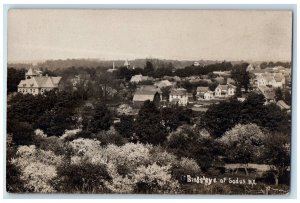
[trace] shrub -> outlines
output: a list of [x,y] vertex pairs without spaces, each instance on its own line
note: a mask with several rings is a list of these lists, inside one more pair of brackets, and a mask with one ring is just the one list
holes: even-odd
[[58,177],[56,181],[56,188],[59,192],[76,193],[103,193],[108,192],[104,184],[105,181],[110,181],[111,179],[106,167],[104,164],[95,164],[82,162],[78,164],[65,164],[58,167]]
[[34,136],[33,136],[34,134],[32,125],[26,122],[19,122],[15,120],[14,123],[14,127],[10,130],[13,135],[12,139],[15,144],[18,145],[28,145],[33,144]]
[[179,190],[179,186],[178,182],[174,179],[172,179],[170,172],[171,167],[170,165],[166,166],[160,166],[155,163],[151,165],[138,167],[135,171],[133,177],[135,183],[134,192],[139,193],[177,193]]
[[116,144],[114,145],[120,146],[126,143],[126,139],[121,136],[115,129],[114,127],[110,127],[110,129],[106,131],[101,131],[94,136],[91,136],[97,139],[101,142],[101,145]]

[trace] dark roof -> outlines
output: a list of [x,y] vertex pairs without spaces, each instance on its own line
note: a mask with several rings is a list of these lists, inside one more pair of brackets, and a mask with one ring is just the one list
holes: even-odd
[[209,87],[204,87],[200,86],[198,87],[197,88],[197,92],[205,92],[209,91]]
[[176,89],[172,89],[170,95],[186,95],[187,91],[186,89],[182,88],[178,88]]

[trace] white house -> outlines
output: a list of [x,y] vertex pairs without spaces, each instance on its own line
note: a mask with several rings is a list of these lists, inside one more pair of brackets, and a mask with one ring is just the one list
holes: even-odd
[[200,64],[198,61],[195,61],[193,65],[197,67],[201,65]]
[[212,91],[209,91],[205,92],[203,97],[205,100],[209,100],[214,99],[214,92]]
[[132,83],[136,83],[137,84],[143,81],[146,81],[150,79],[148,76],[144,76],[140,74],[139,75],[135,75],[131,77],[130,82]]
[[286,80],[283,74],[281,73],[276,73],[274,76],[274,78],[276,82],[274,86],[274,87],[278,87],[283,88],[284,86],[285,88]]
[[254,66],[251,64],[250,63],[247,67],[246,71],[253,71],[254,70]]
[[169,80],[164,80],[156,82],[155,81],[154,85],[159,88],[170,87],[174,86],[173,85]]
[[169,101],[172,103],[177,104],[181,106],[186,106],[188,103],[188,97],[187,90],[183,88],[176,88],[175,90],[175,88],[171,90],[169,97]]
[[270,85],[272,86],[276,84],[276,82],[274,78],[274,76],[267,74],[269,75],[265,74],[262,74],[264,75],[259,75],[257,78],[257,85],[258,87],[263,86]]
[[35,71],[31,67],[25,75],[26,80],[21,80],[18,86],[18,92],[24,94],[31,94],[33,95],[42,94],[47,91],[53,90],[54,89],[58,89],[58,86],[61,80],[61,77],[53,77],[43,76],[42,77],[41,72]]
[[228,84],[226,85],[218,85],[215,90],[215,96],[218,97],[229,97],[235,95],[236,87],[234,85]]
[[214,98],[214,92],[209,90],[209,87],[204,87],[201,86],[197,87],[196,91],[196,95],[200,101],[201,100],[203,99],[206,100],[210,100]]
[[257,76],[256,80],[257,84],[258,87],[262,86],[266,86],[279,87],[281,88],[285,86],[285,78],[283,74],[279,73],[273,73],[275,74],[267,73],[269,74],[264,74]]

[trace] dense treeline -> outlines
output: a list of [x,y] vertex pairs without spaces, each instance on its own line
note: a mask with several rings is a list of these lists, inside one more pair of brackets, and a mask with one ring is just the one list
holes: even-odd
[[212,135],[216,137],[220,137],[228,130],[235,126],[236,124],[241,123],[241,124],[254,123],[263,128],[265,128],[272,132],[277,131],[282,132],[286,134],[290,134],[290,128],[291,128],[288,116],[288,114],[280,109],[277,105],[272,103],[270,104],[264,105],[265,99],[263,95],[252,92],[249,94],[244,102],[240,102],[234,98],[229,101],[224,101],[219,104],[214,104],[210,106],[208,110],[205,114],[202,121],[205,127]]
[[20,81],[25,79],[25,75],[26,71],[25,69],[20,69],[20,70],[13,68],[8,68],[7,71],[7,93],[16,92],[17,92]]
[[263,69],[267,68],[268,67],[272,67],[281,66],[287,68],[291,68],[291,62],[283,62],[277,61],[279,62],[274,62],[270,61],[272,62],[263,62],[260,64],[260,68]]
[[66,129],[75,128],[74,117],[74,111],[75,107],[79,105],[79,96],[75,93],[73,94],[65,92],[59,92],[51,91],[44,94],[35,96],[28,94],[25,95],[21,94],[16,95],[10,100],[9,105],[7,112],[7,132],[13,134],[13,141],[18,144],[32,144],[32,140],[30,137],[35,129],[41,129],[50,136],[59,136],[63,134]]

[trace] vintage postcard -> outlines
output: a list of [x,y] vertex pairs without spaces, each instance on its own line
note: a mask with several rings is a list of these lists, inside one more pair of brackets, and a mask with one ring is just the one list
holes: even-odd
[[286,10],[111,10],[89,9],[10,9],[8,15],[7,113],[6,174],[6,191],[10,193],[101,194],[197,194],[251,195],[287,195],[290,191],[291,155],[292,53],[292,11]]

